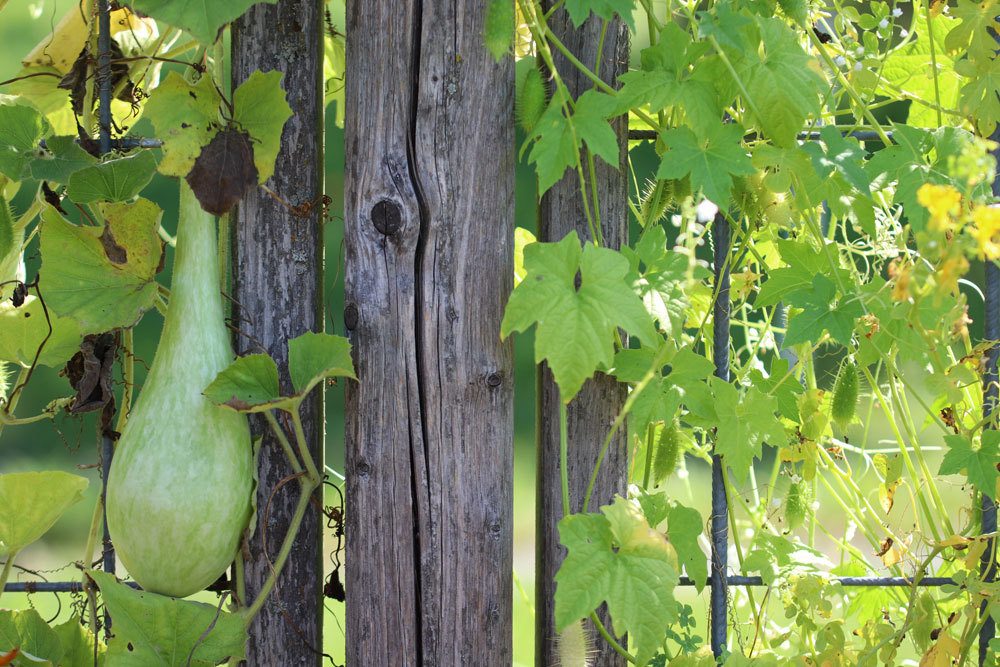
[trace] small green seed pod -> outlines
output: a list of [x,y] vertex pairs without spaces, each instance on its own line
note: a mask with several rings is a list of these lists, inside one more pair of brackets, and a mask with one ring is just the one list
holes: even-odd
[[517,122],[525,132],[531,133],[544,112],[547,100],[547,91],[541,73],[533,59],[525,58],[518,62],[518,70],[516,80],[515,115]]
[[834,422],[842,429],[846,429],[855,416],[859,389],[859,371],[857,363],[846,357],[841,366],[835,382],[831,407],[831,416]]
[[804,480],[798,478],[790,485],[786,496],[784,510],[784,516],[787,527],[792,530],[801,526],[805,519],[809,510],[809,505],[811,501],[809,488]]
[[663,427],[657,440],[653,465],[653,483],[659,483],[673,474],[676,469],[680,452],[680,435],[679,428],[675,421]]
[[584,626],[582,620],[578,620],[565,628],[559,635],[557,639],[557,666],[562,667],[591,667],[594,650],[593,643]]

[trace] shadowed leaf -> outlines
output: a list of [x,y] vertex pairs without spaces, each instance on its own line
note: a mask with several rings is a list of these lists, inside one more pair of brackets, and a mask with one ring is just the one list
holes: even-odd
[[201,152],[186,179],[191,188],[204,210],[215,215],[222,215],[229,211],[248,191],[257,185],[258,172],[254,162],[254,151],[248,134],[232,129],[227,129],[219,132]]

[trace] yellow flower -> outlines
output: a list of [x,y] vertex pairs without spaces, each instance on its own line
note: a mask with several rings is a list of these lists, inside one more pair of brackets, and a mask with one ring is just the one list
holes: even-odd
[[992,261],[1000,258],[1000,207],[992,206],[977,206],[972,213],[972,218],[974,225],[971,233],[978,243],[981,254]]
[[930,228],[937,231],[946,231],[954,227],[954,217],[960,215],[961,195],[954,187],[947,185],[938,185],[926,183],[917,190],[917,201],[930,212]]

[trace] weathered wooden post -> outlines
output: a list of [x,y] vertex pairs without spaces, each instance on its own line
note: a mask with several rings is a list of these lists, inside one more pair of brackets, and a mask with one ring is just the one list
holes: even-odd
[[[257,350],[261,344],[278,363],[287,389],[287,340],[306,332],[323,330],[323,224],[321,198],[324,191],[323,152],[323,2],[319,0],[279,0],[278,5],[257,4],[232,27],[232,86],[239,86],[254,70],[278,70],[284,74],[283,83],[293,115],[285,126],[274,174],[265,185],[297,210],[293,211],[258,188],[242,199],[233,220],[234,316],[242,333],[235,345],[240,354]],[[320,503],[311,504],[279,582],[251,628],[247,659],[249,665],[319,665],[322,661],[322,593],[323,563]],[[297,484],[287,484],[271,498],[280,481],[291,473],[287,461],[263,420],[253,419],[254,435],[265,434],[259,461],[258,525],[252,541],[246,571],[248,597],[253,598],[270,572],[270,563],[293,513],[298,494]],[[324,425],[323,394],[317,390],[305,403],[302,414],[312,456],[322,466]],[[270,500],[267,516],[267,540],[271,553],[264,554],[264,511]]]
[[496,65],[482,41],[486,0],[355,0],[348,5],[345,236],[346,243],[345,324],[352,341],[359,382],[347,388],[347,466],[346,519],[347,662],[351,665],[510,665],[512,596],[512,362],[509,344],[500,343],[499,326],[511,285],[514,187],[513,68],[509,59]]
[[[557,525],[563,513],[559,477],[559,391],[547,366],[541,367],[538,379],[538,442],[536,556],[536,666],[557,665],[554,618],[555,575],[567,551],[559,544]],[[624,430],[613,440],[597,480],[589,509],[581,507],[588,482],[605,436],[625,401],[625,388],[612,378],[601,375],[587,382],[568,408],[569,461],[568,472],[572,511],[595,511],[618,493],[625,493],[627,478],[627,444]],[[576,30],[562,8],[547,20],[554,33],[584,64],[600,63],[600,76],[612,84],[628,69],[629,35],[627,27],[619,18],[608,23],[600,52],[602,21],[594,16]],[[618,170],[596,159],[595,174],[603,243],[615,249],[628,240],[627,122],[624,116],[613,123],[620,145]],[[577,173],[571,170],[542,197],[539,224],[539,241],[559,241],[574,228],[582,239],[592,241],[583,207]],[[554,61],[574,97],[580,95],[594,85],[558,53]],[[605,666],[625,665],[624,660],[604,641],[595,641],[598,651],[593,664]],[[595,640],[599,638],[588,620],[588,631]],[[608,625],[606,614],[601,619]]]

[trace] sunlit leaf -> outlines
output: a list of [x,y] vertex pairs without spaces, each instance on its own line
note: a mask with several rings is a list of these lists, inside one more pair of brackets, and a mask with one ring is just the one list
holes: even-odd
[[86,478],[61,471],[48,471],[0,474],[0,555],[9,555],[20,550],[38,539],[51,528],[66,509],[80,500],[89,483]]

